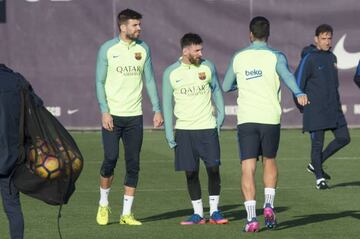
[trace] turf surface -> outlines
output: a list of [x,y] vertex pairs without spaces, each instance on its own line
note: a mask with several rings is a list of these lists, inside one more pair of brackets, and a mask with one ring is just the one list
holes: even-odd
[[[116,177],[110,195],[110,204],[112,211],[109,226],[98,226],[95,220],[99,197],[98,176],[103,154],[99,132],[74,132],[73,134],[86,160],[84,169],[77,183],[77,188],[68,205],[64,206],[60,223],[63,239],[108,238],[134,239],[143,238],[172,238],[278,238],[359,238],[360,230],[360,178],[359,174],[360,164],[360,129],[351,130],[352,143],[327,161],[325,169],[332,177],[329,183],[332,189],[324,191],[315,190],[315,177],[305,170],[309,157],[309,138],[298,130],[282,130],[280,147],[277,160],[279,168],[279,181],[275,204],[279,226],[275,230],[269,231],[263,229],[263,218],[261,209],[263,201],[263,192],[261,176],[262,167],[259,162],[257,171],[258,217],[261,223],[261,231],[255,235],[241,232],[246,215],[240,191],[240,166],[237,149],[235,131],[224,131],[221,135],[221,144],[222,160],[221,173],[222,179],[221,208],[224,214],[231,222],[227,225],[208,225],[180,226],[179,222],[192,214],[191,204],[187,193],[184,174],[174,172],[173,153],[166,145],[163,131],[145,131],[142,152],[140,179],[133,208],[136,218],[143,222],[142,226],[133,227],[118,224],[122,201],[122,185],[124,174],[123,149],[116,170]],[[22,203],[25,220],[25,239],[59,238],[57,230],[57,207],[50,206],[22,194]],[[208,216],[207,178],[202,164],[201,171],[201,178],[206,216]],[[0,209],[0,239],[8,238],[8,225],[4,212]],[[332,139],[330,132],[326,140]]]

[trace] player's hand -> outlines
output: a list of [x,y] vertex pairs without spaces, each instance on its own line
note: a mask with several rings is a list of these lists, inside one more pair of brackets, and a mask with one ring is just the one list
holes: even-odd
[[169,139],[168,144],[171,149],[174,149],[177,145],[175,141],[176,140],[170,140]]
[[158,128],[162,126],[164,122],[163,117],[161,113],[162,112],[155,112],[153,119],[153,124],[154,128]]
[[302,95],[301,95],[297,97],[297,100],[299,105],[304,106],[308,104],[310,104],[310,100],[309,102],[306,94]]
[[113,123],[113,119],[111,115],[110,114],[110,113],[105,112],[103,113],[102,114],[102,127],[105,129],[109,131],[112,131],[114,126]]

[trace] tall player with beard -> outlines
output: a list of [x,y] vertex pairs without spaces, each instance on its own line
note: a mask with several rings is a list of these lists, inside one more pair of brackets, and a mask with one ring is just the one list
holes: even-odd
[[[200,224],[204,224],[206,221],[203,214],[203,208],[199,178],[199,159],[201,158],[205,164],[208,176],[208,184],[210,211],[210,224],[225,224],[229,221],[224,218],[218,208],[220,189],[220,175],[219,171],[220,159],[220,149],[218,135],[219,131],[224,119],[224,103],[214,64],[209,61],[202,58],[202,40],[198,34],[188,33],[181,38],[182,57],[166,69],[163,75],[163,105],[165,124],[166,138],[170,147],[175,149],[175,167],[176,171],[185,171],[188,189],[193,207],[194,213],[190,218],[180,223],[183,225]],[[176,130],[174,139],[173,128],[173,114],[175,114],[176,120]],[[213,114],[213,109],[211,98],[213,98],[217,111],[216,118]],[[175,104],[173,107],[173,98]]]
[[102,115],[102,136],[104,151],[104,158],[100,172],[100,198],[97,216],[97,222],[100,226],[108,223],[110,210],[108,198],[114,175],[114,169],[116,165],[119,154],[119,142],[121,138],[124,145],[126,168],[126,173],[124,181],[124,188],[123,209],[119,224],[138,225],[142,223],[135,219],[131,211],[133,201],[138,180],[139,164],[140,159],[139,157],[142,144],[143,134],[142,95],[143,80],[155,113],[153,120],[154,127],[160,127],[163,123],[163,119],[160,110],[160,105],[154,76],[149,47],[142,41],[138,39],[142,27],[140,27],[142,15],[137,12],[130,9],[125,9],[119,13],[117,18],[120,35],[104,43],[100,48],[98,53],[96,71],[96,92]]

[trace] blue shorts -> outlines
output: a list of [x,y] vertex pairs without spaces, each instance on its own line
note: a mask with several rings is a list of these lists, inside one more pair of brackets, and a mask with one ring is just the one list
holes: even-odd
[[199,159],[201,158],[204,162],[207,168],[220,165],[220,146],[218,136],[217,129],[191,130],[185,130],[177,129],[175,133],[175,140],[177,145],[175,149],[175,171],[199,171]]
[[244,160],[252,158],[257,158],[261,156],[269,158],[275,158],[277,153],[280,137],[280,124],[274,125],[269,124],[249,123],[245,123],[237,126],[237,130],[239,150],[239,156],[241,160]]

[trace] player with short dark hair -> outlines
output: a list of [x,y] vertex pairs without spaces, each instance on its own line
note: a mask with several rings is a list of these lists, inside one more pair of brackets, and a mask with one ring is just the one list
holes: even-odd
[[118,26],[120,31],[121,31],[120,26],[124,24],[127,24],[129,20],[140,20],[142,19],[142,15],[139,13],[131,9],[126,9],[118,13],[117,20]]
[[160,127],[163,122],[153,69],[151,59],[150,50],[146,43],[138,39],[141,31],[140,27],[142,15],[133,10],[129,9],[125,9],[118,14],[118,24],[120,35],[106,42],[101,46],[98,53],[96,69],[96,87],[97,97],[102,115],[102,135],[104,151],[104,160],[101,167],[100,174],[100,198],[97,216],[97,221],[99,225],[107,225],[109,218],[109,207],[108,196],[114,175],[114,171],[119,155],[119,142],[121,138],[125,149],[126,174],[124,181],[124,192],[123,209],[119,224],[138,225],[142,223],[135,219],[131,211],[133,201],[138,181],[139,166],[140,160],[140,153],[143,137],[142,94],[143,80],[155,113],[153,119],[154,127]]
[[298,101],[302,105],[307,104],[307,98],[297,86],[293,75],[289,72],[286,58],[283,53],[275,49],[270,48],[267,44],[267,40],[270,34],[270,23],[265,17],[259,16],[252,19],[249,26],[251,45],[236,52],[232,58],[225,75],[223,86],[223,90],[227,92],[238,89],[238,112],[237,117],[238,121],[237,130],[240,153],[239,155],[242,163],[242,190],[244,198],[244,202],[247,213],[247,220],[244,229],[247,232],[255,232],[259,230],[259,224],[256,217],[255,184],[255,177],[256,163],[259,157],[262,155],[264,191],[265,196],[264,209],[265,225],[269,228],[275,227],[276,221],[274,210],[274,206],[275,190],[277,182],[277,168],[275,159],[278,148],[280,136],[280,123],[281,111],[280,100],[281,96],[280,87],[280,78],[296,96]]
[[[175,167],[176,171],[185,171],[185,175],[187,180],[187,185],[194,211],[194,214],[188,219],[182,222],[181,225],[200,224],[204,224],[206,220],[203,214],[203,208],[201,192],[201,188],[199,180],[199,159],[201,158],[205,164],[208,176],[208,184],[210,211],[210,218],[209,222],[212,224],[225,224],[229,221],[224,218],[218,208],[220,193],[220,174],[219,170],[220,162],[220,148],[218,136],[219,131],[224,119],[224,103],[217,77],[217,73],[214,64],[208,60],[202,59],[202,40],[199,35],[192,33],[188,33],[181,38],[182,57],[166,69],[163,75],[163,106],[165,125],[166,138],[170,147],[175,149]],[[173,114],[175,114],[176,119],[175,130],[175,139],[173,133]],[[211,97],[216,107],[216,116],[213,115],[213,109]],[[175,105],[172,103],[174,98]]]
[[[331,47],[333,31],[332,27],[326,23],[316,27],[314,39],[315,45],[312,44],[304,48],[301,55],[302,57],[296,72],[298,85],[308,96],[311,103],[305,107],[299,107],[301,112],[303,112],[303,131],[310,132],[311,144],[311,163],[308,164],[307,170],[315,175],[316,179],[316,188],[321,190],[329,188],[326,181],[332,177],[323,170],[323,164],[328,158],[350,142],[350,137],[345,117],[342,110],[338,89],[339,85],[337,69],[336,65],[337,61],[336,56],[330,51]],[[324,135],[327,130],[331,130],[335,138],[323,151],[324,141]]]
[[322,24],[318,26],[315,31],[315,36],[318,37],[324,33],[329,33],[332,37],[333,33],[333,29],[330,25],[326,24]]

